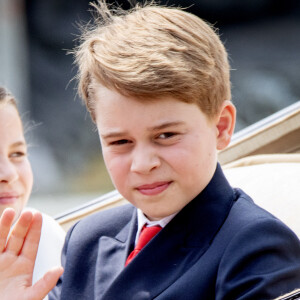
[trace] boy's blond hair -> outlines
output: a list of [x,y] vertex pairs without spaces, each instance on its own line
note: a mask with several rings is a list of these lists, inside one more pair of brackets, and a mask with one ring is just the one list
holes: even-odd
[[163,97],[171,97],[187,103],[196,103],[209,118],[217,113],[223,101],[231,99],[229,65],[226,51],[217,33],[212,27],[196,16],[176,8],[161,7],[152,3],[141,6],[137,5],[129,11],[118,9],[113,10],[108,8],[105,2],[99,1],[96,7],[95,26],[84,31],[79,47],[74,51],[76,62],[79,68],[78,76],[79,86],[79,93],[84,100],[93,120],[95,120],[94,107],[94,95],[95,87],[100,84],[123,95],[145,100],[151,100]]

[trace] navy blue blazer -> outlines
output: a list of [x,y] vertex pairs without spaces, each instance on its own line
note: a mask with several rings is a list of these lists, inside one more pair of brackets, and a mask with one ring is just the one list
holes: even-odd
[[62,262],[65,270],[57,285],[50,294],[50,300],[56,299],[69,300],[79,299],[116,300],[176,299],[201,300],[226,300],[247,299],[262,300],[273,299],[283,294],[300,287],[300,247],[299,240],[293,232],[274,216],[257,206],[253,202],[243,191],[231,188],[218,164],[215,174],[206,188],[174,217],[166,227],[162,229],[134,259],[128,266],[124,267],[125,261],[133,246],[137,225],[136,209],[131,205],[127,205],[100,212],[81,220],[68,232],[62,256]]

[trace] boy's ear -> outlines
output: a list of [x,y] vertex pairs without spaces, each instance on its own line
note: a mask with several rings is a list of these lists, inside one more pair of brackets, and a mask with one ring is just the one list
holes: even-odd
[[234,130],[236,118],[236,111],[235,107],[231,101],[226,100],[223,104],[220,111],[218,115],[217,122],[218,135],[217,138],[217,148],[218,150],[222,150],[227,147],[231,139]]

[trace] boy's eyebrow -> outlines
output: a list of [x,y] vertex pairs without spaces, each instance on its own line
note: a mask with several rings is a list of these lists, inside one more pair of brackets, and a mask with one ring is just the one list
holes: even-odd
[[126,135],[126,132],[121,132],[122,131],[118,132],[113,132],[105,134],[100,134],[100,136],[104,139],[112,138],[117,137],[124,135]]
[[[173,126],[181,125],[185,123],[181,121],[174,121],[172,122],[168,122],[162,123],[162,124],[147,128],[148,131],[159,130]],[[126,135],[128,135],[128,132],[126,131],[113,131],[106,134],[100,134],[101,138],[106,139],[118,137]]]
[[166,122],[159,125],[148,128],[149,131],[156,130],[160,130],[168,127],[180,125],[184,124],[184,122],[180,121],[175,121],[171,122]]

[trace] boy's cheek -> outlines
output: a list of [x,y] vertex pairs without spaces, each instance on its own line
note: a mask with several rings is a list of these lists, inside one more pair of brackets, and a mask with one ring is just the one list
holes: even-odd
[[122,159],[118,157],[113,157],[111,156],[104,159],[106,167],[111,177],[111,178],[114,182],[114,184],[116,184],[118,180],[122,179],[125,180],[124,176],[129,173],[129,167],[125,159],[126,158]]
[[105,164],[108,171],[110,171],[112,167],[113,163],[113,162],[115,159],[111,152],[107,150],[104,149],[106,148],[103,148],[102,153],[104,161]]

